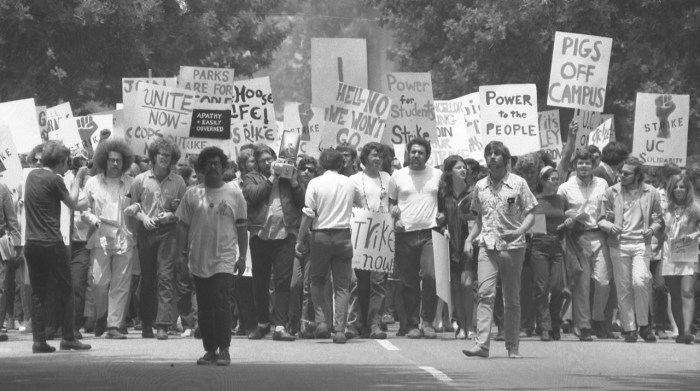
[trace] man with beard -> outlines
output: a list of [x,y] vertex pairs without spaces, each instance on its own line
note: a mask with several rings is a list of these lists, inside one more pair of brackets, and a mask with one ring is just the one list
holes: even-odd
[[[437,301],[432,236],[432,228],[437,227],[437,198],[442,171],[425,165],[431,153],[430,142],[421,138],[414,138],[406,145],[409,152],[409,166],[394,172],[389,183],[388,190],[391,213],[398,225],[395,232],[396,248],[395,260],[403,286],[404,306],[407,318],[407,337],[414,339],[422,338],[435,339],[437,335],[432,325],[435,316]],[[423,322],[422,332],[419,327],[421,318]]]
[[182,267],[188,267],[194,279],[198,309],[198,319],[204,347],[206,354],[196,361],[198,365],[230,365],[230,356],[229,351],[232,321],[230,292],[232,289],[234,273],[242,274],[245,269],[245,257],[248,243],[246,202],[240,189],[235,182],[223,182],[223,175],[228,159],[224,152],[216,147],[207,147],[200,153],[197,163],[197,170],[204,174],[204,183],[192,187],[187,190],[176,212],[178,220],[177,233],[178,252],[181,256]]
[[477,336],[475,346],[469,350],[462,350],[467,357],[489,357],[490,333],[492,324],[497,280],[501,277],[504,300],[504,320],[506,347],[509,358],[520,358],[519,349],[520,309],[520,296],[521,274],[525,255],[526,245],[524,235],[534,223],[533,211],[537,202],[524,179],[508,171],[507,165],[511,157],[508,148],[498,141],[493,141],[485,146],[484,155],[488,165],[489,175],[477,182],[472,199],[472,209],[477,216],[475,228],[470,232],[465,242],[464,251],[471,257],[473,253],[473,242],[481,233],[478,266],[478,277],[479,285],[477,315]]
[[[250,247],[252,259],[253,284],[255,303],[258,313],[256,329],[248,335],[248,339],[262,339],[270,330],[270,320],[275,326],[273,341],[294,341],[295,337],[286,330],[289,306],[291,281],[294,259],[294,248],[301,216],[301,209],[304,203],[304,187],[299,184],[296,172],[289,178],[281,178],[271,169],[276,157],[274,152],[269,146],[261,145],[256,147],[254,154],[257,164],[257,170],[247,173],[242,180],[242,190],[248,205],[248,227],[250,234]],[[275,295],[271,320],[269,304],[270,293],[269,289],[272,276]]]
[[[602,198],[607,187],[606,180],[593,176],[592,171],[593,158],[588,150],[582,149],[576,152],[575,159],[576,176],[560,186],[557,193],[564,198],[567,218],[564,223],[576,244],[581,250],[577,261],[582,269],[575,284],[573,294],[573,313],[576,324],[580,331],[579,337],[581,341],[592,341],[591,326],[595,326],[596,331],[602,329],[605,318],[604,312],[609,295],[612,267],[610,260],[605,234],[600,230],[598,223],[599,217],[604,217],[604,212],[601,207]],[[590,281],[592,277],[594,284],[593,308],[590,304]]]

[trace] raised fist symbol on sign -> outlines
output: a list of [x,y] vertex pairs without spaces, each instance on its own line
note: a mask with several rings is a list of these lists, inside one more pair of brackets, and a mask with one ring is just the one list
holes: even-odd
[[660,95],[655,99],[656,111],[656,115],[659,120],[659,130],[657,136],[659,138],[670,138],[670,125],[668,119],[670,114],[675,110],[676,106],[672,99],[671,95]]

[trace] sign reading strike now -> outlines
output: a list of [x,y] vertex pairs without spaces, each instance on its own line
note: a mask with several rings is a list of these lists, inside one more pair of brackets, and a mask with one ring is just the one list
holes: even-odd
[[540,139],[538,125],[537,98],[536,88],[535,84],[512,84],[509,85],[480,86],[479,91],[480,96],[481,122],[483,129],[483,142],[487,144],[492,141],[501,141],[508,147],[513,157],[540,150]]
[[231,114],[230,110],[213,110],[193,109],[192,120],[189,137],[199,138],[220,139],[226,140],[231,138]]
[[553,106],[572,108],[599,112],[603,111],[612,43],[612,38],[561,32],[556,32],[555,36],[547,104]]
[[353,214],[351,219],[353,252],[352,267],[356,269],[367,270],[386,273],[392,273],[394,266],[395,238],[392,218],[390,214],[370,211],[365,209],[357,208],[353,208]]

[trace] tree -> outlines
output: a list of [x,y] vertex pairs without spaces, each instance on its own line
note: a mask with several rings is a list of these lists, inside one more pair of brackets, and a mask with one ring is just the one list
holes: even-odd
[[62,101],[70,101],[76,108],[92,100],[111,106],[121,101],[121,77],[146,77],[150,68],[156,77],[176,76],[180,65],[191,65],[234,68],[237,75],[249,76],[270,64],[273,52],[285,38],[286,30],[266,17],[267,12],[277,6],[281,0],[242,0],[234,2],[223,0],[74,0],[58,1],[22,0],[0,0],[0,101],[34,97],[41,104],[52,105]]
[[[637,92],[691,94],[690,146],[689,153],[700,152],[700,144],[696,132],[700,118],[699,98],[693,95],[700,85],[700,4],[692,1],[676,0],[661,1],[655,0],[455,0],[436,1],[423,0],[367,0],[380,9],[382,26],[392,29],[397,45],[388,55],[405,71],[432,71],[435,99],[449,99],[476,91],[480,85],[512,83],[536,83],[540,107],[544,108],[551,64],[554,32],[561,31],[612,37],[613,44],[604,111],[616,114],[617,137],[631,145],[631,117]],[[561,115],[571,117],[571,111],[564,110]]]

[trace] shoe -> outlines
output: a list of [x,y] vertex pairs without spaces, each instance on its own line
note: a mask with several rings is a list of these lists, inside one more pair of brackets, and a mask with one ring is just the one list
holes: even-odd
[[94,317],[87,317],[87,318],[84,324],[84,330],[85,334],[94,333],[96,321]]
[[118,329],[119,328],[110,328],[105,336],[106,339],[116,339],[123,340],[127,339],[126,335],[122,334]]
[[35,353],[50,353],[55,352],[56,348],[47,344],[48,343],[44,342],[39,343],[35,342],[32,347],[32,352]]
[[667,332],[665,330],[657,329],[656,332],[658,339],[665,340],[671,339],[671,335]]
[[124,326],[120,326],[118,330],[119,330],[119,332],[125,335],[129,334],[128,333],[128,329],[126,325],[122,325]]
[[561,333],[558,327],[556,328],[555,328],[550,332],[552,340],[557,341],[561,340]]
[[418,339],[422,338],[423,335],[421,331],[417,327],[412,329],[406,334],[407,338],[412,339]]
[[79,330],[74,330],[74,338],[79,340],[82,339],[83,339],[83,337]]
[[194,331],[194,338],[197,339],[202,339],[201,331],[199,327],[196,327]]
[[8,341],[9,338],[7,334],[5,333],[0,333],[0,342],[3,342]]
[[147,327],[143,329],[141,335],[142,333],[142,338],[146,339],[150,339],[155,338],[152,328],[148,327]]
[[75,340],[69,341],[65,339],[61,341],[60,346],[60,350],[87,350],[91,349],[91,345],[87,344],[85,344],[79,341],[74,339]]
[[428,339],[435,339],[437,338],[437,334],[435,330],[432,326],[424,326],[423,331],[423,338]]
[[482,348],[477,345],[475,345],[475,346],[468,350],[462,350],[462,353],[468,357],[477,357],[488,358],[489,356],[489,350],[485,349]]
[[406,329],[402,328],[399,328],[396,334],[397,337],[402,337],[407,335],[407,333]]
[[383,331],[381,329],[379,325],[373,325],[371,328],[371,332],[369,338],[374,339],[385,339],[387,338],[387,334]]
[[161,340],[166,340],[168,339],[168,335],[167,331],[163,328],[158,328],[156,335],[156,339]]
[[686,344],[693,344],[696,338],[693,334],[686,334],[684,337],[684,341],[682,341]]
[[639,335],[644,341],[648,343],[652,343],[657,342],[657,339],[652,330],[650,326],[646,325],[648,326],[644,326],[640,327]]
[[15,322],[14,318],[8,318],[6,328],[9,331],[16,330],[17,328],[16,322]]
[[276,341],[295,341],[296,338],[290,334],[284,329],[280,331],[274,331],[273,333],[273,337],[272,339]]
[[561,332],[565,333],[563,334],[568,334],[570,333],[572,329],[572,325],[570,321],[566,321],[562,324],[561,328]]
[[502,328],[498,328],[498,330],[496,335],[494,338],[495,341],[505,341],[505,338],[504,331]]
[[510,348],[512,349],[508,349],[508,357],[511,359],[521,359],[522,357],[519,353],[517,348]]
[[551,341],[552,339],[550,332],[551,331],[545,330],[543,330],[541,334],[540,339],[542,341]]
[[342,344],[343,344],[348,341],[347,336],[346,338],[345,333],[342,333],[339,331],[333,335],[333,343]]
[[142,322],[140,320],[136,319],[134,321],[134,330],[139,331],[141,331],[143,327]]
[[219,354],[216,361],[216,365],[219,366],[229,366],[231,362],[231,361],[229,353],[228,348],[220,348],[219,350]]
[[314,332],[314,338],[317,339],[327,339],[331,337],[330,331],[327,323],[324,322],[319,324]]
[[592,321],[591,324],[592,328],[591,328],[593,333],[597,339],[606,339],[607,337],[607,333],[605,332],[604,325],[604,321]]
[[248,335],[248,339],[255,340],[259,340],[261,339],[270,332],[270,328],[269,324],[265,327],[258,326]]
[[107,324],[106,315],[96,320],[94,331],[95,338],[96,337],[101,337],[105,332],[107,328]]
[[629,343],[633,343],[637,342],[638,336],[638,334],[636,330],[635,331],[631,331],[625,336],[624,341],[625,342]]
[[455,338],[458,339],[465,340],[467,339],[467,335],[464,329],[460,327],[455,334]]
[[395,322],[395,321],[394,317],[390,314],[384,314],[382,318],[382,323],[387,324],[394,324]]
[[581,341],[588,342],[593,341],[593,339],[591,333],[591,329],[587,328],[582,328],[580,332],[579,339]]
[[215,351],[207,351],[204,356],[198,359],[197,361],[197,365],[215,365],[217,364],[218,356]]
[[181,337],[187,338],[192,336],[192,329],[190,328],[186,328],[181,335]]
[[356,327],[351,325],[347,327],[347,330],[344,335],[345,335],[346,339],[349,340],[354,338],[358,338],[360,335],[360,334]]
[[55,338],[56,334],[56,330],[52,327],[49,327],[45,329],[45,332],[46,340],[52,340]]
[[360,338],[365,339],[367,339],[371,337],[371,328],[368,326],[363,326],[361,329],[360,334]]

